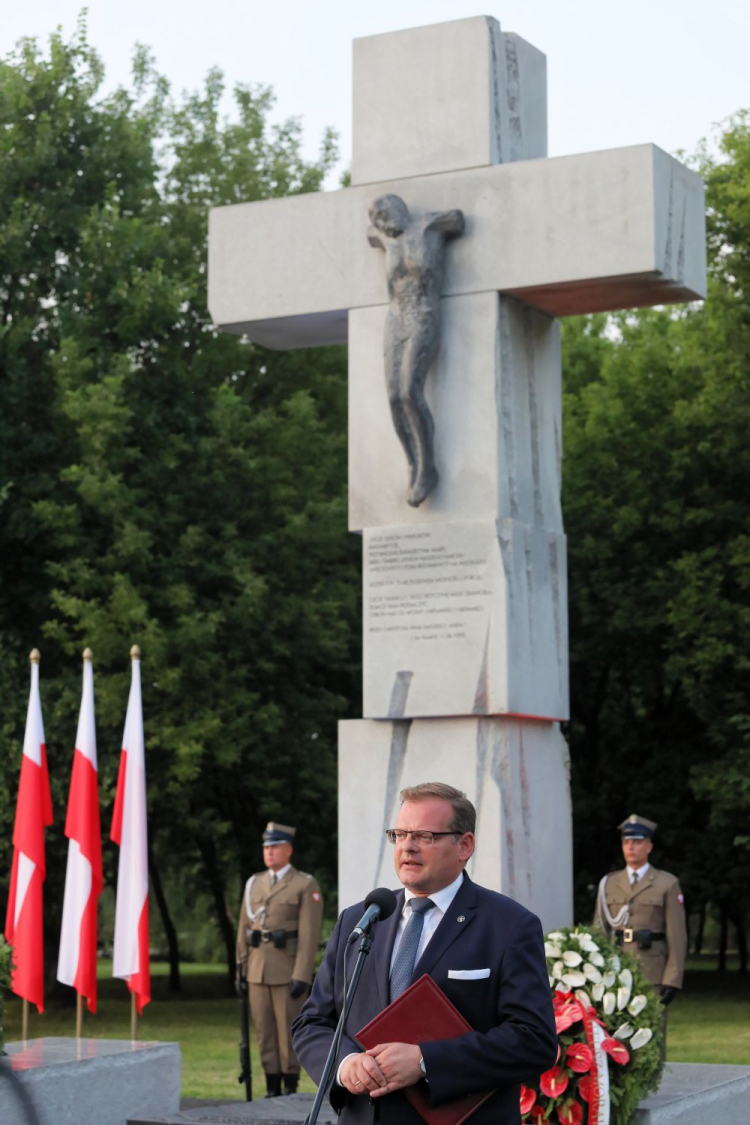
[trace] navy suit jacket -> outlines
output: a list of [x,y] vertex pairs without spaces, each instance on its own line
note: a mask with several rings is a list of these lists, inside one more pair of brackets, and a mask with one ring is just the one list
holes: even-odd
[[[507,897],[474,884],[464,872],[464,880],[415,967],[412,982],[427,972],[475,1030],[458,1038],[421,1044],[431,1099],[436,1105],[472,1092],[493,1089],[497,1092],[470,1117],[471,1125],[514,1125],[520,1121],[520,1084],[533,1082],[557,1061],[557,1041],[540,920],[527,909]],[[302,1065],[316,1082],[320,1081],[344,997],[344,953],[348,936],[363,914],[363,902],[341,913],[309,997],[293,1026],[293,1046]],[[398,908],[389,919],[375,924],[372,951],[366,960],[344,1033],[338,1059],[362,1049],[353,1036],[388,1005],[391,955],[405,896],[403,889],[397,895]],[[371,1101],[366,1095],[353,1096],[335,1081],[329,1094],[332,1106],[340,1113],[342,1125],[366,1125],[379,1120],[382,1125],[425,1125],[401,1091]],[[448,971],[490,969],[488,978],[466,980],[449,978]],[[359,946],[354,942],[347,955],[347,982],[351,977]]]

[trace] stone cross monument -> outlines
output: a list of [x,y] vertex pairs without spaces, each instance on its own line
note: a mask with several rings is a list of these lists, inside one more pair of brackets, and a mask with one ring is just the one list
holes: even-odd
[[[395,879],[384,831],[396,821],[399,788],[425,780],[445,780],[466,791],[478,809],[478,847],[468,872],[483,883],[524,901],[549,927],[572,922],[572,863],[568,752],[558,724],[568,718],[566,549],[561,516],[561,366],[558,316],[691,300],[705,295],[704,198],[700,178],[651,144],[547,160],[545,55],[488,17],[478,17],[355,40],[351,188],[225,207],[210,212],[209,307],[218,327],[278,349],[349,341],[349,523],[364,538],[364,719],[339,724],[340,902],[346,904]],[[373,245],[371,209],[385,197],[399,197],[412,224],[453,216],[440,263],[439,342],[427,343],[429,364],[412,363],[406,375],[430,418],[423,445],[435,463],[415,492],[416,439],[398,425],[385,349],[401,321],[382,247],[398,236],[398,223]]]

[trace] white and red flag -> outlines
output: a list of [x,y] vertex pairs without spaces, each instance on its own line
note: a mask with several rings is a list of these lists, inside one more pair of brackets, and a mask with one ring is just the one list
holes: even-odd
[[113,967],[113,976],[127,980],[139,1014],[150,1000],[147,822],[146,811],[145,758],[140,671],[140,650],[135,646],[131,649],[132,676],[111,832],[111,838],[120,848],[117,889]]
[[44,828],[52,824],[53,819],[39,687],[39,653],[36,649],[31,652],[31,681],[13,837],[14,852],[5,927],[5,937],[14,948],[11,988],[15,994],[36,1005],[40,1014],[44,1008],[43,965],[43,887],[45,872]]
[[96,970],[98,901],[103,885],[96,740],[92,656],[90,648],[84,651],[82,698],[75,746],[65,829],[69,843],[57,980],[74,987],[79,994],[86,998],[89,1011],[96,1013]]

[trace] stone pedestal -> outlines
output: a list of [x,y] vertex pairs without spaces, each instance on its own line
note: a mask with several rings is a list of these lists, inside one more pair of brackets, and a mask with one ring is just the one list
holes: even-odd
[[496,718],[457,718],[384,721],[353,720],[339,723],[339,901],[348,904],[361,900],[373,886],[394,886],[392,846],[386,841],[385,830],[396,824],[400,788],[436,778],[464,790],[477,809],[477,849],[467,869],[473,880],[516,898],[540,916],[545,930],[572,923],[572,823],[569,796],[569,751],[557,724]]
[[150,1114],[168,1114],[179,1110],[181,1071],[181,1057],[178,1043],[138,1042],[102,1039],[41,1038],[6,1044],[7,1056],[0,1060],[0,1104],[0,1122],[4,1125],[125,1125],[129,1119]]
[[746,1118],[748,1101],[750,1097],[750,1067],[714,1064],[672,1064],[666,1065],[659,1089],[639,1104],[634,1125],[729,1125],[733,1125]]

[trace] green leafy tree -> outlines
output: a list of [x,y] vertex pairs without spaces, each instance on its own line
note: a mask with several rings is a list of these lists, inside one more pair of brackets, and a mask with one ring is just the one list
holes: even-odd
[[[2,729],[6,775],[17,770],[22,721],[23,665],[32,642],[43,648],[43,695],[57,816],[47,902],[57,924],[62,865],[61,825],[79,694],[77,658],[85,644],[94,648],[101,785],[105,802],[111,801],[128,688],[130,644],[142,648],[153,881],[164,912],[170,887],[188,896],[179,874],[200,860],[201,888],[211,892],[228,965],[233,963],[233,920],[242,879],[258,865],[261,828],[267,818],[291,819],[300,826],[300,857],[331,887],[334,879],[336,720],[354,713],[358,695],[358,551],[346,533],[346,387],[343,349],[274,354],[215,332],[206,308],[206,216],[209,206],[318,189],[336,156],[333,137],[325,135],[317,162],[302,160],[298,122],[268,128],[269,90],[237,88],[235,121],[220,118],[221,76],[211,71],[203,90],[175,104],[144,51],[136,54],[134,88],[100,97],[101,69],[82,28],[71,45],[53,36],[48,57],[29,42],[0,70],[2,235],[4,328],[0,337],[4,430],[0,535],[9,564],[0,605],[3,697],[19,700]],[[167,934],[176,960],[176,934]]]
[[693,907],[711,900],[731,917],[743,946],[750,871],[747,678],[750,647],[750,549],[750,455],[746,437],[750,420],[750,324],[746,304],[750,239],[750,193],[747,187],[750,141],[747,118],[740,116],[723,136],[720,156],[700,159],[708,190],[710,277],[708,301],[683,310],[658,310],[571,322],[565,325],[565,436],[564,503],[570,553],[572,702],[571,740],[576,818],[578,915],[589,912],[603,852],[617,859],[616,823],[633,809],[659,820],[659,862],[680,874]]

